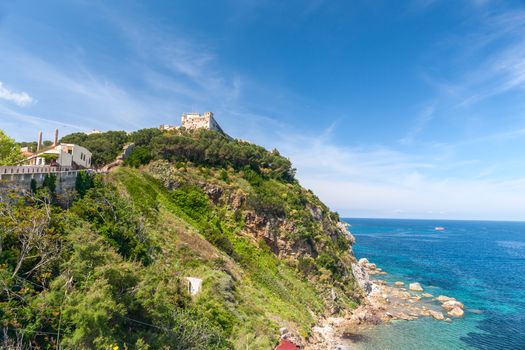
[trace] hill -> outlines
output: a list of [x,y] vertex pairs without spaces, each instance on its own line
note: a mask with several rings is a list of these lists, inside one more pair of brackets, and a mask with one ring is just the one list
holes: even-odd
[[[61,348],[142,349],[271,349],[278,343],[280,327],[286,327],[296,336],[307,338],[318,317],[345,312],[358,304],[362,297],[351,273],[353,239],[335,213],[330,211],[312,192],[300,187],[290,162],[275,150],[271,152],[250,143],[233,140],[213,131],[180,131],[165,133],[147,128],[127,136],[114,132],[95,136],[103,141],[106,136],[121,146],[124,136],[136,145],[125,165],[107,174],[83,175],[78,178],[76,198],[72,203],[59,203],[48,190],[28,195],[4,194],[0,205],[1,265],[0,323],[4,330],[3,343],[6,348]],[[93,149],[93,158],[105,162],[119,147],[109,145]],[[186,277],[202,278],[202,290],[192,297],[188,290]],[[92,140],[73,134],[65,141],[87,146]]]

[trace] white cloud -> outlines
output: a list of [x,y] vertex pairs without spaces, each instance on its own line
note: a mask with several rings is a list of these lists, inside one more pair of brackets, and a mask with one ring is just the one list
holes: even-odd
[[474,176],[463,176],[459,178],[441,176],[444,169],[455,167],[469,168],[472,164],[441,159],[439,154],[422,159],[417,156],[395,151],[384,147],[352,148],[338,146],[325,135],[321,137],[311,137],[289,134],[280,141],[283,154],[289,156],[298,171],[298,177],[304,186],[311,189],[334,210],[339,211],[343,216],[360,217],[428,218],[445,219],[480,219],[525,220],[522,208],[525,208],[525,178],[499,180]]
[[5,87],[1,81],[0,84],[0,99],[3,99],[12,102],[21,107],[24,107],[32,104],[36,102],[37,101],[28,94],[29,93],[23,92],[14,92]]

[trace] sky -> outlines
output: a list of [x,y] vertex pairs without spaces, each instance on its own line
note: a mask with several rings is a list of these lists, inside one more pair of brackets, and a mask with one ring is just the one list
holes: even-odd
[[188,1],[5,0],[0,2],[0,128],[18,141],[34,141],[40,129],[49,140],[55,127],[63,134],[93,130],[133,130],[165,124],[179,124],[181,113],[211,111],[229,135],[279,150],[295,164],[298,180],[344,217],[430,218],[435,219],[525,220],[525,1],[447,0],[372,1],[314,0],[265,1],[261,0]]

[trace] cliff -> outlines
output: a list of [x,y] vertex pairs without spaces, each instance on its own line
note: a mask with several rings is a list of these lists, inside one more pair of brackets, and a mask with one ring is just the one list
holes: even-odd
[[[50,193],[42,192],[22,198],[12,194],[1,201],[0,230],[3,234],[0,254],[2,293],[0,297],[2,340],[5,348],[27,347],[50,348],[59,343],[63,348],[212,349],[271,349],[277,344],[282,328],[292,338],[303,342],[309,336],[313,325],[323,316],[346,314],[359,303],[362,294],[352,275],[352,237],[336,213],[331,212],[312,192],[301,187],[288,160],[275,151],[270,152],[260,147],[227,138],[214,131],[150,133],[138,131],[132,140],[136,145],[127,163],[108,174],[77,182],[77,199],[66,208],[52,204]],[[188,284],[188,278],[202,282],[202,287]]]

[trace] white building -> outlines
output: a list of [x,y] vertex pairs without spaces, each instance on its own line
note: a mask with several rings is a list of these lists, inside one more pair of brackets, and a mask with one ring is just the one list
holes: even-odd
[[36,166],[53,165],[63,167],[71,167],[75,169],[91,168],[91,161],[92,153],[84,147],[78,145],[62,143],[45,150],[36,153],[28,157],[24,163],[27,165],[38,165]]

